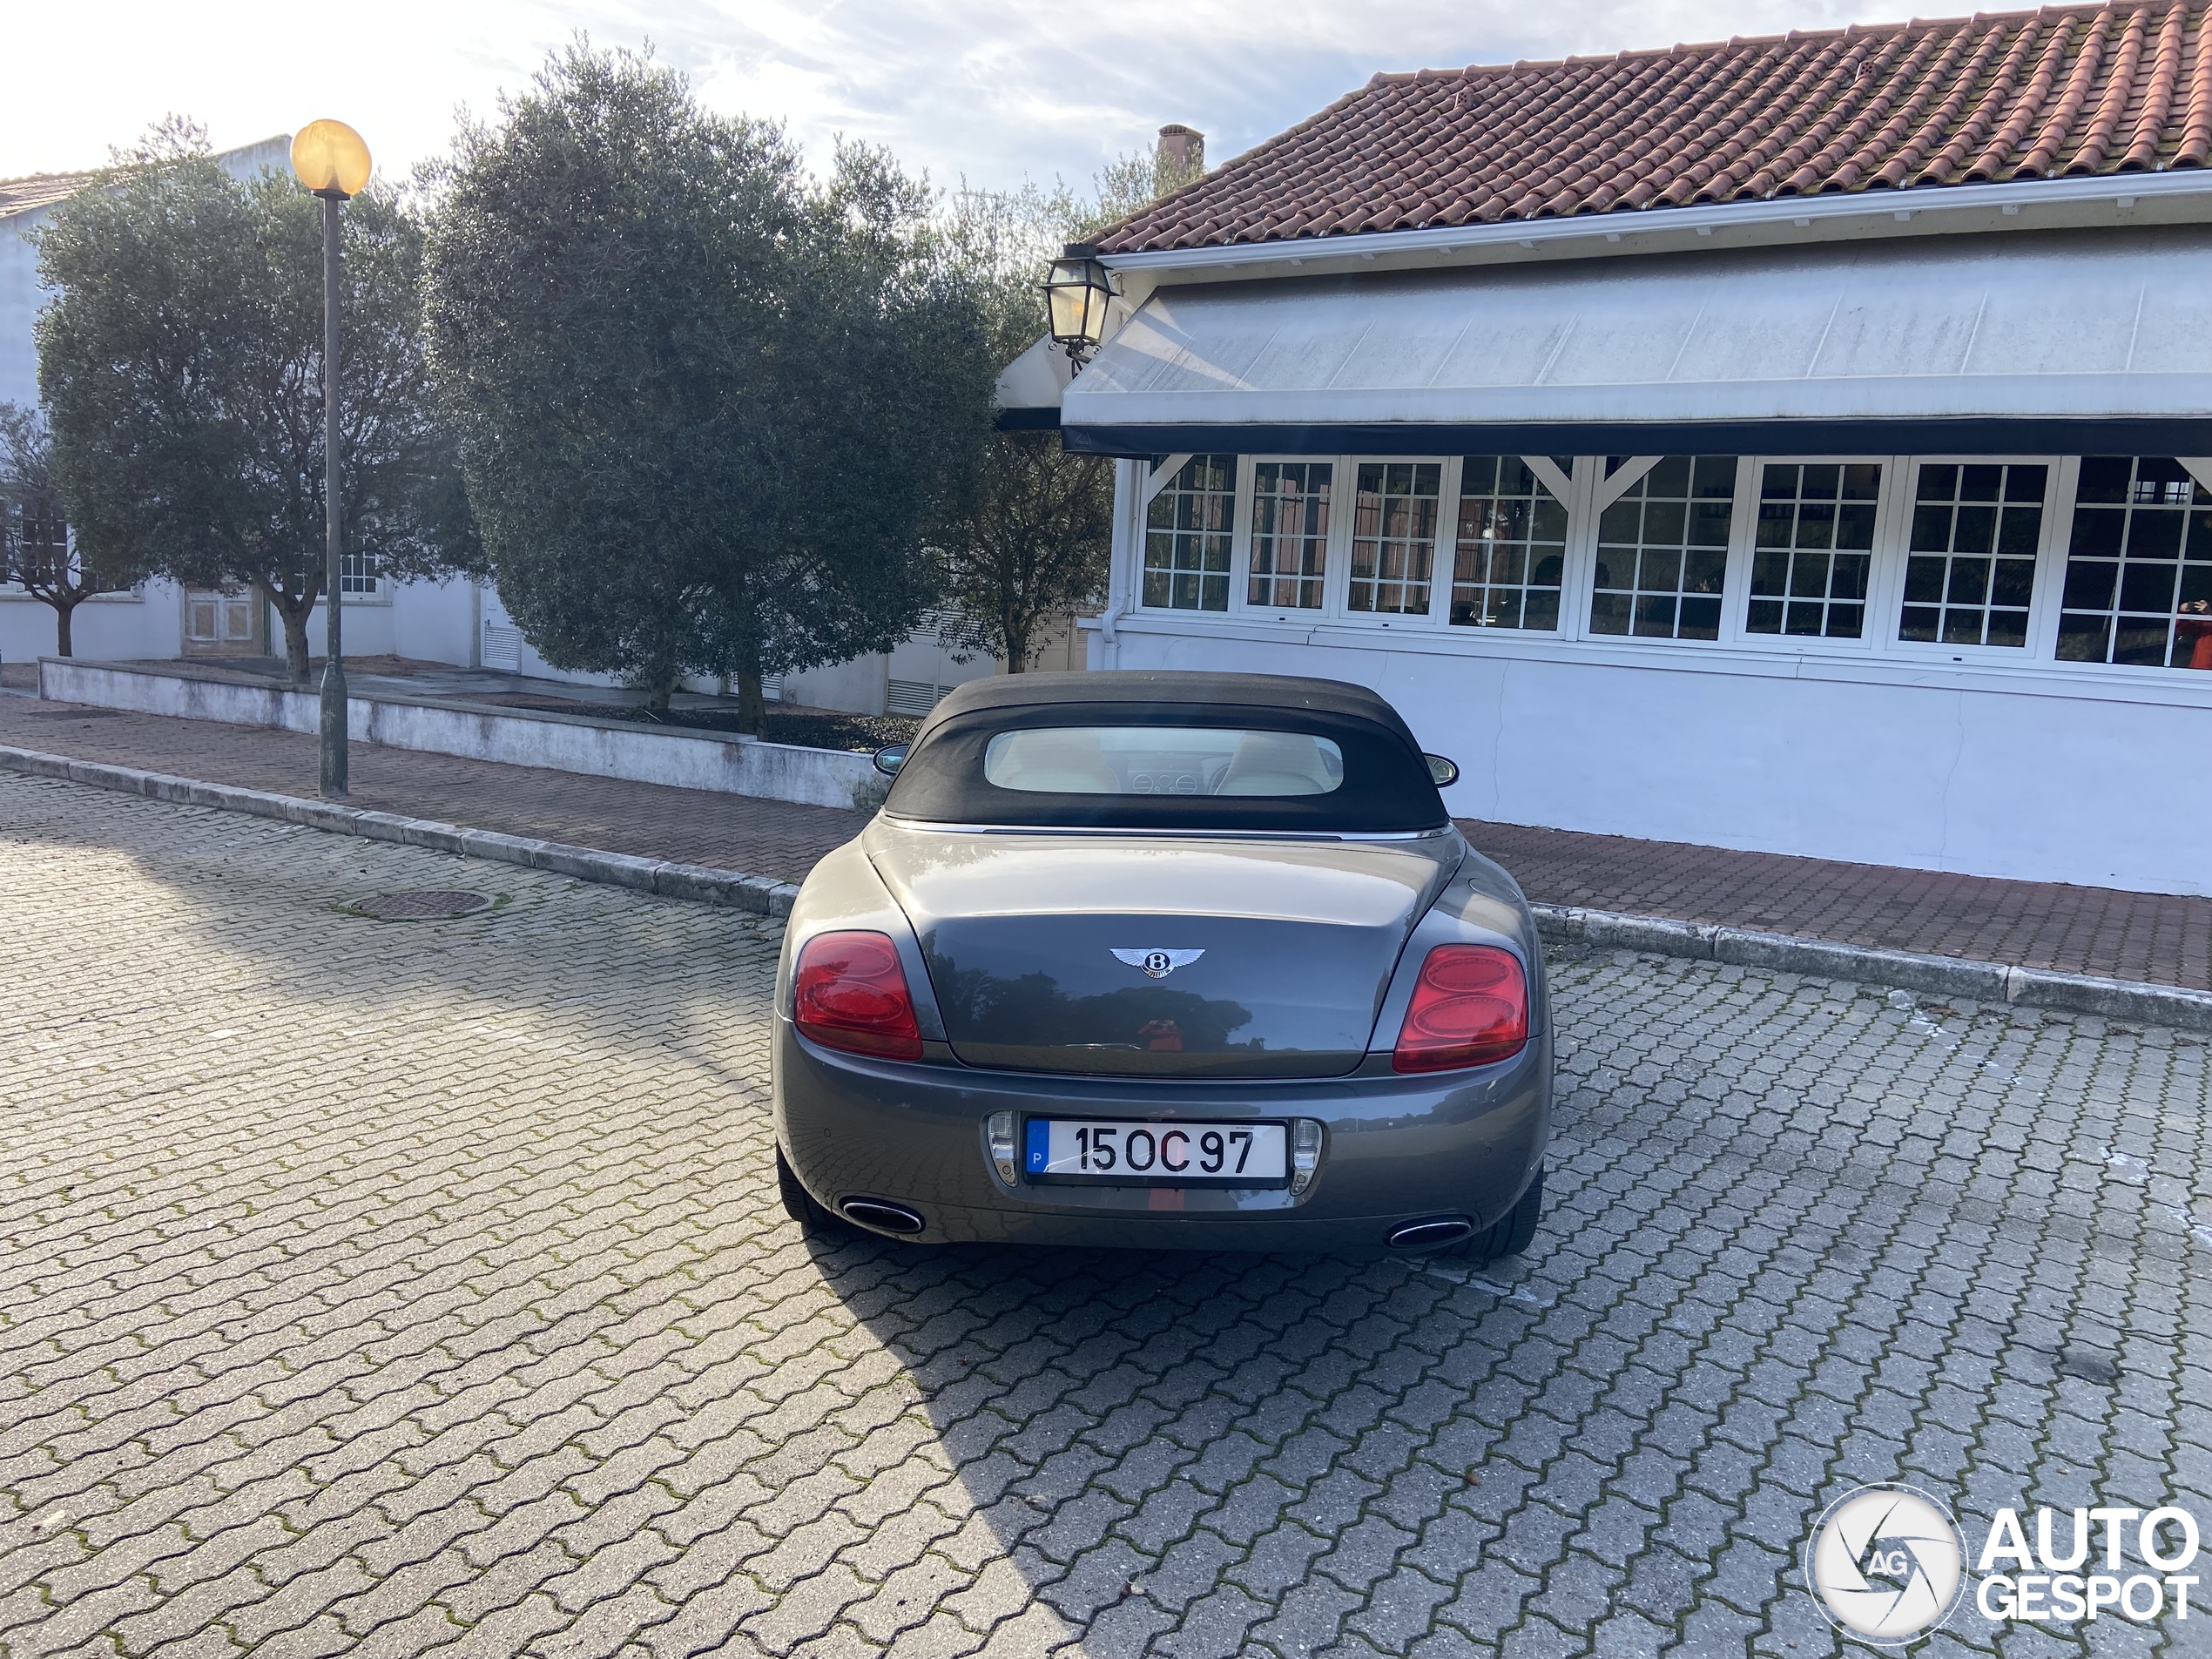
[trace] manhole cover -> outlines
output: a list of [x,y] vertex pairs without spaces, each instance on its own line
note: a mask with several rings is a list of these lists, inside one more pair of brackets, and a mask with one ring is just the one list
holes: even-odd
[[489,907],[494,901],[489,895],[466,891],[423,891],[380,894],[355,901],[347,907],[359,914],[384,921],[404,921],[441,919],[467,915]]

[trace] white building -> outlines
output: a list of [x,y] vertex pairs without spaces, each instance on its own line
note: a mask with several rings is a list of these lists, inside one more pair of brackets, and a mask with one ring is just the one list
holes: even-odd
[[[1099,246],[1120,289],[1109,337],[1056,403],[1069,447],[1120,457],[1113,597],[1089,637],[1094,667],[1204,666],[1332,676],[1376,686],[1462,772],[1452,808],[1487,819],[1936,869],[2188,894],[2212,892],[2212,29],[2180,4],[2013,13],[1537,64],[1385,77],[1116,228]],[[1050,418],[1051,384],[1030,360],[1001,382],[1012,421]]]

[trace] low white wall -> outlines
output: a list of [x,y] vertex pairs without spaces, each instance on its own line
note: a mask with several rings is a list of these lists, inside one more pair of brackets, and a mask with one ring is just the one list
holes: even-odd
[[1525,656],[1440,653],[1204,633],[1123,617],[1111,646],[1093,635],[1093,664],[1116,668],[1197,668],[1316,676],[1368,685],[1391,699],[1427,748],[1457,760],[1463,778],[1446,796],[1455,814],[1502,822],[1924,869],[2168,894],[2212,894],[2212,708],[2147,699],[2028,687],[1929,673],[1919,685],[1805,664],[1715,671]]
[[[630,724],[520,711],[458,708],[417,699],[353,697],[348,699],[349,732],[357,741],[516,765],[825,806],[850,808],[867,799],[879,779],[868,755],[632,727]],[[312,733],[320,727],[318,693],[49,658],[40,662],[40,695],[51,700]]]

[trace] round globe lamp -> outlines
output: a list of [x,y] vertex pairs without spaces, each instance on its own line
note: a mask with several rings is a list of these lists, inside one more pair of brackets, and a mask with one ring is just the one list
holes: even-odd
[[334,119],[316,119],[300,131],[293,138],[289,159],[296,177],[306,188],[320,197],[344,200],[360,193],[370,179],[372,166],[370,153],[365,142],[352,127]]

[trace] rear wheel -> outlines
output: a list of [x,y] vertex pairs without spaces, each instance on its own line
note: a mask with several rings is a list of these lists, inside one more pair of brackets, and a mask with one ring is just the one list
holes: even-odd
[[1542,1209],[1544,1174],[1541,1165],[1514,1209],[1487,1229],[1472,1236],[1452,1252],[1473,1259],[1487,1260],[1518,1255],[1525,1251],[1534,1238]]
[[788,1217],[807,1232],[841,1231],[843,1224],[834,1214],[813,1198],[791,1169],[779,1145],[774,1154],[779,1198]]

